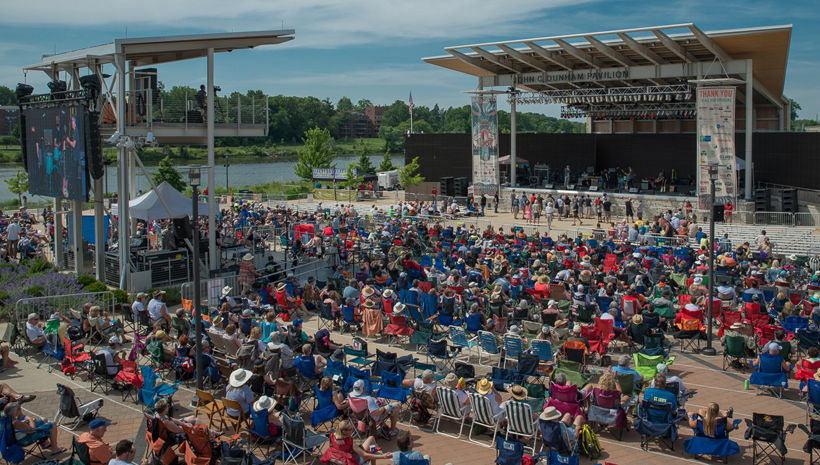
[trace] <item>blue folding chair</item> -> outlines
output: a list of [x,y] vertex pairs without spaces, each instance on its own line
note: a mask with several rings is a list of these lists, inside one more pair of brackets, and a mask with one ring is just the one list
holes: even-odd
[[763,352],[760,356],[760,364],[752,374],[750,378],[750,384],[755,386],[757,390],[757,394],[764,392],[769,392],[777,398],[782,398],[782,392],[784,388],[788,388],[788,373],[783,371],[782,366],[783,358],[778,355],[774,355]]
[[[728,463],[728,457],[739,453],[739,447],[737,443],[729,439],[727,429],[728,418],[721,418],[717,420],[716,427],[712,437],[706,436],[703,430],[702,420],[699,418],[697,422],[697,427],[693,429],[695,436],[684,441],[684,451],[693,455],[697,458],[704,455],[715,457],[721,457]],[[733,421],[733,429],[742,421],[738,419]]]
[[811,378],[807,380],[808,388],[808,393],[806,397],[806,424],[811,420],[820,420],[820,382],[819,382]]
[[554,362],[554,353],[551,344],[545,340],[533,339],[530,344],[533,353],[539,356],[538,357],[540,362]]
[[270,449],[281,439],[282,435],[280,434],[276,436],[271,435],[268,426],[268,410],[258,411],[251,407],[251,418],[253,426],[249,431],[250,437],[249,453],[253,453],[254,450],[261,450],[262,446],[267,446],[268,454],[270,456]]
[[463,352],[465,348],[467,351],[467,362],[470,361],[472,354],[472,350],[478,343],[478,336],[468,339],[465,330],[458,326],[450,326],[449,331],[451,340],[454,346],[461,347]]
[[486,367],[492,367],[492,365],[488,365],[482,362],[484,355],[489,354],[488,362],[492,360],[492,355],[498,356],[498,361],[496,365],[497,366],[501,364],[501,352],[494,334],[486,331],[479,331],[479,356],[478,365]]
[[497,456],[495,463],[499,465],[520,465],[522,461],[524,453],[524,444],[520,442],[516,441],[507,440],[501,437],[496,437],[496,450]]
[[[400,465],[430,465],[430,460],[424,459],[411,459],[406,456],[402,454],[400,457]],[[393,454],[401,454],[400,452],[396,452]]]
[[820,350],[820,331],[814,330],[810,330],[806,328],[801,328],[796,330],[796,335],[798,339],[798,351],[804,355],[809,349],[813,347]]
[[656,402],[648,400],[643,400],[638,406],[637,413],[638,417],[634,419],[633,424],[635,431],[641,435],[641,449],[647,450],[651,439],[658,438],[661,443],[665,443],[674,452],[674,445],[678,436],[678,428],[677,423],[686,417],[685,410],[679,409],[676,413],[671,404]]
[[138,401],[153,409],[155,402],[161,398],[171,398],[178,390],[179,382],[173,385],[164,384],[157,384],[157,378],[155,370],[148,366],[142,366],[141,373],[143,380],[142,388],[138,392]]
[[336,385],[340,386],[344,386],[347,379],[349,375],[349,369],[344,363],[331,360],[328,360],[327,366],[324,372],[324,376],[330,377]]
[[600,296],[599,294],[596,298],[596,302],[602,314],[608,313],[610,305],[614,298],[607,296]]
[[345,330],[351,331],[354,326],[358,331],[361,331],[361,323],[356,321],[355,316],[355,307],[351,305],[343,305],[342,308],[344,324],[339,334],[343,334]]
[[344,392],[349,392],[357,380],[362,380],[365,384],[365,393],[373,393],[373,385],[371,379],[371,371],[368,369],[359,369],[351,365],[348,365],[349,374],[343,386]]
[[481,315],[477,313],[475,314],[470,314],[464,318],[465,326],[465,331],[472,335],[476,335],[483,329],[481,325]]

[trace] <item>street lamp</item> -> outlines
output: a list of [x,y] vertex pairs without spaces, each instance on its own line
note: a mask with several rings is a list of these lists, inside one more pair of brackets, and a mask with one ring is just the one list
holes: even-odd
[[707,334],[707,344],[701,353],[708,356],[716,356],[716,351],[712,346],[712,325],[714,289],[715,237],[714,209],[715,205],[715,184],[718,178],[718,164],[708,164],[708,171],[711,186],[710,191],[709,241],[707,241],[709,245],[709,262],[707,312],[708,327]]
[[192,165],[188,167],[189,171],[189,183],[192,188],[193,252],[194,257],[193,262],[193,308],[196,313],[195,326],[196,339],[195,344],[196,369],[197,389],[203,389],[203,380],[202,337],[203,333],[200,296],[200,268],[199,264],[200,254],[199,249],[200,245],[199,234],[199,217],[198,207],[199,187],[201,184],[201,165]]
[[230,166],[228,162],[228,154],[226,151],[225,156],[225,165],[224,165],[226,169],[226,192],[229,192],[228,187],[229,189],[229,166]]

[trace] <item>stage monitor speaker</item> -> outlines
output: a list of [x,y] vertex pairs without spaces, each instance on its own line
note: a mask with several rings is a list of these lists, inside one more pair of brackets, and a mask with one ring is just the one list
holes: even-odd
[[595,186],[590,186],[589,191],[597,192],[598,191],[598,187],[597,185]]
[[576,185],[572,184],[571,184],[566,187],[570,190],[575,190]]
[[796,213],[798,204],[798,191],[795,189],[782,189],[782,211],[790,213]]
[[105,174],[99,126],[99,112],[86,112],[86,118],[87,142],[86,147],[88,155],[88,170],[92,179],[96,180],[102,178]]
[[713,205],[713,210],[712,215],[715,222],[723,222],[725,218],[725,207],[722,203]]
[[447,197],[453,195],[453,189],[454,183],[452,177],[441,177],[440,180],[440,184],[439,195]]
[[639,189],[637,188],[629,188],[629,193],[635,193],[635,194],[639,193]]
[[178,216],[173,218],[174,230],[174,234],[175,238],[181,240],[188,239],[192,239],[193,235],[193,231],[191,223],[189,217],[186,215],[182,216]]
[[552,184],[545,184],[544,187],[546,189],[554,189],[554,185]]

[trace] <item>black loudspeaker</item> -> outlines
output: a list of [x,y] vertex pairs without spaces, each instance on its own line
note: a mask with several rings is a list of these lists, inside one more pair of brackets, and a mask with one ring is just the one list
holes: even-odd
[[183,216],[180,216],[173,218],[174,230],[174,234],[175,238],[181,240],[188,239],[192,239],[193,235],[193,231],[189,217],[187,215]]
[[21,135],[20,140],[22,155],[22,159],[24,166],[24,170],[28,173],[27,154],[27,137],[28,131],[25,130],[26,126],[26,120],[24,111],[20,110],[19,112],[18,123],[20,130]]
[[771,197],[769,189],[755,189],[755,211],[771,211]]
[[712,215],[715,222],[723,222],[725,218],[725,206],[722,204],[716,204],[712,207],[713,209]]
[[453,182],[454,186],[454,191],[453,195],[456,196],[466,197],[468,194],[469,178],[464,177],[462,178],[455,178]]
[[790,213],[796,213],[798,208],[798,191],[795,189],[783,189],[782,194],[782,211]]
[[86,146],[88,165],[87,167],[92,179],[101,179],[105,174],[101,144],[99,122],[99,112],[86,112],[86,127],[87,133]]
[[448,196],[454,196],[454,181],[452,177],[441,177],[440,180],[440,184],[439,195],[447,197]]

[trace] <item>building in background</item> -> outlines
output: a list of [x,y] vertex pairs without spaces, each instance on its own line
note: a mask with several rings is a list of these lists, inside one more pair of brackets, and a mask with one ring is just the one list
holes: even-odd
[[11,134],[14,128],[18,123],[19,108],[16,106],[0,106],[0,136],[12,135]]
[[388,107],[365,107],[365,113],[353,111],[347,112],[346,117],[339,122],[337,129],[339,138],[378,138],[383,116]]

